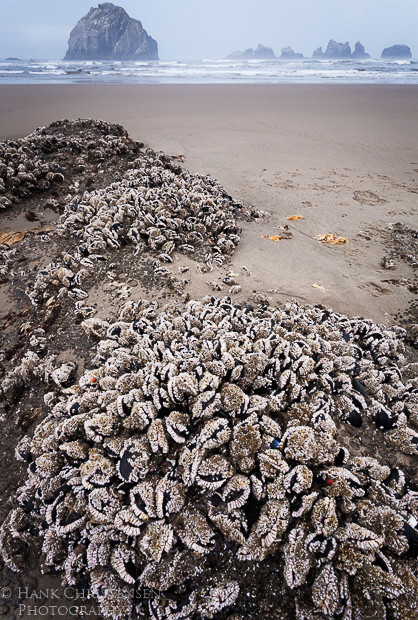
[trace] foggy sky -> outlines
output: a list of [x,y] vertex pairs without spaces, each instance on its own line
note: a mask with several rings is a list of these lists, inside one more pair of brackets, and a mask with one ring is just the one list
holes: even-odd
[[[222,58],[233,51],[262,44],[272,47],[276,55],[280,55],[281,48],[288,45],[310,57],[314,49],[322,45],[325,51],[329,38],[350,42],[352,48],[359,39],[373,57],[379,57],[383,48],[398,43],[410,45],[414,57],[418,57],[418,0],[316,0],[113,0],[114,5],[123,6],[131,17],[141,20],[145,29],[158,42],[160,59],[194,60],[206,58]],[[77,21],[98,3],[91,0],[0,0],[0,58],[8,57],[58,59],[65,55],[69,34]]]

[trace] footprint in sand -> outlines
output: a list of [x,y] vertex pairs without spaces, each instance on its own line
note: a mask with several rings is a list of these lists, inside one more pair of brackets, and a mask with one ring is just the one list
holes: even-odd
[[356,191],[352,194],[354,199],[362,204],[373,206],[384,203],[387,201],[373,192],[366,190],[364,191]]
[[295,184],[289,179],[286,180],[282,182],[276,182],[275,185],[276,187],[280,187],[286,189],[295,189]]
[[367,282],[359,286],[359,289],[360,288],[367,291],[372,295],[374,296],[378,296],[387,295],[392,293],[392,291],[377,284],[373,282]]

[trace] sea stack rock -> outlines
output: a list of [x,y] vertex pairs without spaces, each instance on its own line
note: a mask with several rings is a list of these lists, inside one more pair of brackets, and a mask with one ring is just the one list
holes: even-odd
[[263,59],[275,58],[275,55],[273,49],[269,47],[264,46],[258,43],[258,47],[254,50],[253,55],[254,58]]
[[312,58],[319,59],[324,58],[325,56],[321,45],[320,47],[316,49],[313,53]]
[[257,59],[263,59],[276,58],[273,50],[269,47],[264,46],[260,44],[254,51],[252,48],[247,48],[244,52],[239,50],[232,53],[227,56],[226,59],[236,60]]
[[355,48],[351,56],[354,59],[366,59],[371,58],[369,54],[365,52],[365,48],[359,41],[355,43]]
[[299,59],[304,58],[303,54],[294,52],[294,50],[290,47],[285,47],[281,49],[281,54],[280,59],[287,60]]
[[243,51],[239,50],[233,52],[226,57],[226,59],[237,60],[243,60],[254,57],[253,56],[253,49],[251,48],[247,48],[247,49]]
[[64,60],[158,60],[158,46],[156,41],[147,34],[140,21],[130,18],[124,9],[109,3],[103,3],[91,8],[89,12],[78,22],[70,34],[68,49]]
[[408,59],[412,58],[411,49],[406,45],[398,44],[393,46],[386,48],[382,51],[381,58],[384,59]]
[[314,51],[313,58],[321,58],[338,59],[351,58],[351,50],[349,42],[341,43],[342,42],[337,42],[331,39],[324,54],[321,47]]
[[326,58],[351,58],[351,50],[350,46],[348,42],[343,43],[335,41],[331,39],[328,44],[325,54]]

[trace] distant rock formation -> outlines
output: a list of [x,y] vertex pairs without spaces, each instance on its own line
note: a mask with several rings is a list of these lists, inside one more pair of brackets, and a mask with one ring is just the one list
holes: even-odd
[[356,42],[354,51],[352,53],[349,42],[341,43],[343,42],[337,42],[331,39],[328,44],[326,51],[323,52],[322,46],[313,52],[313,58],[321,59],[327,59],[325,58],[334,59],[364,59],[371,58],[369,54],[365,52],[365,48],[360,41]]
[[275,55],[273,49],[259,44],[257,48],[254,50],[253,55],[254,58],[267,59],[271,58],[275,59]]
[[290,47],[285,47],[281,49],[281,54],[280,59],[290,60],[304,58],[303,54],[294,52],[294,50]]
[[319,59],[324,58],[325,56],[321,45],[320,47],[315,50],[312,55],[312,58]]
[[247,48],[244,52],[239,50],[232,53],[227,56],[226,59],[263,59],[276,58],[276,57],[272,48],[264,46],[260,44],[254,51],[252,48]]
[[241,59],[252,58],[253,56],[253,51],[252,47],[247,49],[243,51],[239,50],[234,51],[225,58],[227,59],[232,59],[230,60],[237,59]]
[[365,49],[363,45],[358,41],[357,41],[355,45],[355,48],[351,56],[354,59],[366,59],[371,58],[369,54],[365,52]]
[[337,42],[331,39],[328,44],[327,49],[324,53],[321,47],[314,51],[313,58],[331,58],[335,59],[342,58],[351,58],[351,50],[350,46],[348,42],[345,43]]
[[351,58],[351,50],[349,42],[341,43],[342,42],[337,42],[331,39],[328,44],[327,49],[325,53],[326,56],[332,58]]
[[147,34],[140,21],[130,18],[124,9],[109,3],[103,3],[91,9],[76,25],[70,34],[68,49],[64,60],[158,60],[158,43]]
[[406,45],[401,44],[397,44],[390,47],[386,48],[382,51],[381,57],[382,59],[386,58],[391,59],[408,59],[412,58],[411,48]]

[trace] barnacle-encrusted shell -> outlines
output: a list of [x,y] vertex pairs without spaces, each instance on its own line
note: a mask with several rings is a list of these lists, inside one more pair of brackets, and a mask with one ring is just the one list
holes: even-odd
[[199,606],[198,611],[203,618],[213,618],[215,614],[225,607],[227,607],[233,604],[238,596],[239,592],[239,587],[238,583],[234,581],[230,581],[216,586],[212,588],[206,593],[203,594],[201,603]]
[[318,575],[312,587],[312,598],[315,605],[328,617],[333,617],[337,609],[339,601],[339,587],[338,580],[332,565],[327,564],[322,569]]
[[310,556],[305,544],[306,537],[306,533],[303,527],[295,527],[289,534],[287,543],[284,550],[285,563],[284,570],[284,576],[289,587],[293,589],[303,584],[311,567]]
[[167,524],[162,521],[152,521],[146,527],[145,534],[139,542],[139,547],[146,556],[157,562],[159,562],[164,552],[167,552],[171,550],[173,539],[173,530],[172,526]]
[[209,489],[216,489],[224,485],[227,480],[233,475],[234,469],[226,458],[216,454],[204,460],[200,465],[196,479],[196,482],[202,486]]

